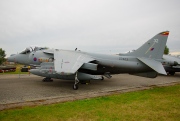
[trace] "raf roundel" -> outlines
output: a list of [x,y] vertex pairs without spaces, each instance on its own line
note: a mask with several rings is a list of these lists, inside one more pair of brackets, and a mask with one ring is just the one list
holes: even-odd
[[35,56],[33,60],[36,61],[37,61],[37,58]]

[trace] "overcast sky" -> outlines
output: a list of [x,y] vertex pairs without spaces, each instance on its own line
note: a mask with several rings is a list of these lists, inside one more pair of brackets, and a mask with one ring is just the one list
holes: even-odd
[[13,53],[21,52],[22,50],[31,45],[44,46],[51,48],[66,49],[74,50],[76,47],[83,51],[103,53],[113,54],[116,53],[121,53],[136,49],[159,32],[169,30],[170,33],[167,44],[171,52],[180,51],[180,0],[0,0],[0,47],[6,51],[7,56]]

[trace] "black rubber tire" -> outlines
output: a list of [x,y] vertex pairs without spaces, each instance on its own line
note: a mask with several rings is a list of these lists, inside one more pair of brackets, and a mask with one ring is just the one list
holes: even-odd
[[78,88],[78,85],[75,85],[74,83],[73,88],[75,90],[79,89]]
[[105,80],[104,79],[103,75],[101,80]]
[[46,78],[45,78],[41,81],[44,82],[46,81]]
[[176,72],[169,72],[169,74],[173,76],[175,73]]

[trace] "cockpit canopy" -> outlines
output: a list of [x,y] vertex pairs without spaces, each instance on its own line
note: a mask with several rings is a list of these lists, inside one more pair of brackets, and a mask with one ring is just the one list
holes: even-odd
[[36,47],[28,47],[19,54],[27,54],[32,52],[35,51],[49,49],[46,47],[40,47],[34,46]]

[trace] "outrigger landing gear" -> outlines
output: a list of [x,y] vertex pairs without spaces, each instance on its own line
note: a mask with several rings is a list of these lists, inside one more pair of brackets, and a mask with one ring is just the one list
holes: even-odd
[[53,82],[53,79],[47,77],[42,80],[44,82]]
[[78,85],[79,81],[77,77],[77,71],[75,77],[75,82],[73,86],[73,89],[76,90],[78,89]]

